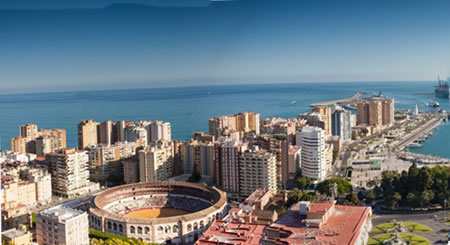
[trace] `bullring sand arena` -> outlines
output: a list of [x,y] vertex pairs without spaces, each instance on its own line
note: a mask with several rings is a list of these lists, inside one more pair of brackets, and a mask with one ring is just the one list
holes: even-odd
[[226,212],[226,193],[216,188],[210,188],[200,185],[181,182],[147,182],[118,186],[104,191],[96,196],[89,211],[90,228],[113,233],[141,240],[148,243],[173,244],[192,243],[216,220],[222,218]]
[[189,213],[189,212],[184,210],[172,208],[155,208],[149,209],[143,208],[145,209],[142,209],[131,211],[125,214],[127,217],[138,218],[159,218],[175,216],[182,215]]

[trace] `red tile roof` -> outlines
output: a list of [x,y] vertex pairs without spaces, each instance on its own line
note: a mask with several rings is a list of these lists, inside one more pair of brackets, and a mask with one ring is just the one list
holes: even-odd
[[[359,234],[361,226],[365,223],[371,211],[371,207],[353,206],[335,205],[335,213],[331,215],[326,223],[320,228],[310,228],[305,226],[302,221],[305,217],[300,215],[299,210],[299,205],[297,204],[277,221],[276,223],[271,225],[268,229],[278,230],[282,233],[289,234],[286,238],[278,238],[275,240],[271,238],[267,238],[267,240],[273,241],[277,244],[302,244],[329,245],[333,244],[336,245],[347,244],[351,245],[355,243]],[[332,207],[328,204],[322,203],[313,203],[311,207],[310,211],[319,212],[327,207]]]
[[319,213],[323,213],[327,212],[324,210],[330,210],[334,204],[335,203],[329,202],[316,202],[318,203],[313,203],[310,207],[308,211],[308,212]]
[[221,244],[232,244],[241,245],[245,244],[252,245],[258,245],[263,236],[264,229],[267,225],[256,224],[252,224],[236,222],[228,222],[224,221],[216,220],[211,226],[196,243],[196,245]]

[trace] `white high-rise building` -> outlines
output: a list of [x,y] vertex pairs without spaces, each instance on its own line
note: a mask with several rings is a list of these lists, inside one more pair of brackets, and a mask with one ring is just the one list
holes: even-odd
[[326,177],[327,172],[327,168],[325,134],[324,130],[320,128],[316,127],[304,127],[300,133],[300,143],[301,147],[302,163],[301,168],[303,176],[314,179],[318,181],[323,181]]
[[418,105],[416,104],[415,103],[413,114],[414,117],[418,117],[419,113]]
[[171,126],[169,122],[157,121],[152,121],[149,126],[149,134],[148,132],[149,138],[149,143],[161,140],[165,140],[170,141],[171,139]]
[[168,178],[173,177],[173,163],[174,149],[172,141],[157,141],[159,142],[153,143],[144,149],[139,151],[138,155],[139,167],[139,181],[142,182],[158,181],[162,181]]
[[71,149],[63,149],[47,154],[46,159],[49,164],[49,171],[51,174],[52,190],[55,194],[63,196],[71,197],[78,193],[94,190],[91,188],[97,188],[89,180],[89,170],[88,166],[89,158],[86,151],[78,150],[73,148]]
[[61,206],[57,206],[43,211],[38,214],[36,220],[36,235],[38,244],[55,244],[78,245],[85,245],[89,244],[89,230],[88,213]]
[[140,125],[131,125],[133,126],[126,127],[124,131],[125,133],[125,140],[129,142],[135,142],[136,140],[140,140],[143,146],[146,146],[148,142],[148,136],[147,131],[145,127]]

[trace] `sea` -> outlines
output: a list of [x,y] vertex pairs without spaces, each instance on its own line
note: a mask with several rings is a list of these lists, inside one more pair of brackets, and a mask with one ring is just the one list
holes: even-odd
[[[10,139],[19,135],[19,126],[29,123],[37,124],[39,128],[51,129],[60,128],[67,130],[67,141],[68,147],[77,147],[77,124],[84,119],[92,119],[99,122],[107,120],[126,120],[130,121],[145,120],[163,120],[171,123],[173,139],[184,140],[190,139],[193,132],[208,132],[208,119],[215,116],[231,114],[246,111],[260,113],[261,118],[272,117],[296,117],[300,114],[309,111],[312,103],[348,98],[359,92],[367,93],[367,96],[380,93],[396,100],[395,109],[412,109],[417,103],[420,111],[434,109],[427,106],[430,101],[438,101],[443,109],[449,111],[450,103],[448,99],[435,98],[431,95],[416,95],[422,93],[432,93],[435,82],[358,82],[267,84],[253,84],[218,86],[205,86],[166,88],[154,88],[119,90],[87,91],[41,93],[19,94],[6,94],[0,95],[0,129],[1,149],[10,149]],[[444,122],[425,143],[423,147],[414,150],[422,153],[442,156],[450,158],[450,124]]]

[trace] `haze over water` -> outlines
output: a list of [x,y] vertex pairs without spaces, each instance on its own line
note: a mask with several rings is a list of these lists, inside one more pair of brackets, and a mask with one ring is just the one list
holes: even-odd
[[[215,116],[236,113],[243,111],[260,112],[261,118],[272,117],[295,117],[301,113],[310,111],[310,103],[320,102],[351,97],[358,92],[366,92],[370,95],[381,91],[385,95],[396,100],[396,109],[413,109],[414,104],[418,104],[420,110],[431,110],[425,104],[432,100],[437,100],[446,111],[450,108],[449,100],[435,98],[425,95],[414,95],[414,93],[431,93],[435,82],[353,82],[349,83],[318,83],[247,85],[190,87],[122,90],[67,92],[0,95],[0,133],[2,149],[10,149],[10,139],[19,135],[19,126],[28,123],[37,124],[39,128],[62,128],[67,130],[67,143],[69,148],[77,145],[77,125],[81,120],[90,119],[100,122],[107,120],[161,120],[170,122],[172,126],[172,139],[188,140],[195,131],[208,131],[208,119]],[[436,154],[450,157],[450,144],[448,140],[450,136],[450,127],[443,125],[437,130],[435,135],[428,140],[421,152]]]

